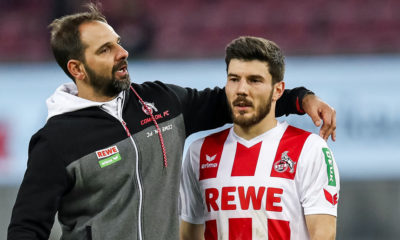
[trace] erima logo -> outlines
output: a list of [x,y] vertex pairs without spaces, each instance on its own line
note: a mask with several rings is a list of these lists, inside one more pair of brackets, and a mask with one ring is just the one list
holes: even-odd
[[[217,163],[206,163],[201,165],[201,169],[210,168],[214,168],[218,166],[218,164]],[[209,162],[210,162],[214,161],[217,155],[218,154],[216,154],[212,156],[210,156],[206,154],[206,160]]]
[[213,161],[214,159],[215,161],[216,155],[216,154],[210,157],[210,156],[206,154],[206,160],[209,162]]
[[98,158],[99,159],[105,158],[115,154],[119,152],[118,148],[116,147],[118,146],[114,146],[100,150],[96,151],[96,155]]
[[322,189],[324,190],[324,193],[326,200],[334,206],[338,203],[338,195],[337,193],[333,195],[329,193],[326,189]]
[[153,111],[156,112],[158,111],[157,108],[156,108],[154,103],[144,102],[144,104],[148,107],[146,108],[142,103],[143,102],[138,101],[140,102],[142,106],[142,110],[146,115],[150,115],[153,114]]
[[287,171],[288,168],[291,170],[288,172],[293,173],[294,171],[294,165],[296,164],[288,155],[288,151],[284,151],[281,156],[281,160],[277,161],[274,166],[275,171],[282,173],[283,172]]

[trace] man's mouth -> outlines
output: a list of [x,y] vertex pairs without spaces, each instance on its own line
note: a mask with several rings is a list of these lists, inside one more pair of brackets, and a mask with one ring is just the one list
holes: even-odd
[[252,105],[252,104],[248,102],[244,102],[242,101],[240,102],[235,102],[232,104],[236,107],[251,107]]
[[120,68],[117,72],[123,73],[127,72],[127,66],[124,66]]
[[253,106],[252,102],[243,97],[239,97],[235,99],[232,103],[233,106],[236,107],[251,107]]
[[118,76],[123,77],[127,74],[128,74],[127,65],[127,61],[122,61],[119,63],[115,66],[114,66],[113,70]]
[[233,108],[241,114],[243,114],[249,111],[250,108],[254,106],[253,105],[252,102],[251,102],[246,99],[242,98],[237,98],[239,99],[235,99],[232,103]]

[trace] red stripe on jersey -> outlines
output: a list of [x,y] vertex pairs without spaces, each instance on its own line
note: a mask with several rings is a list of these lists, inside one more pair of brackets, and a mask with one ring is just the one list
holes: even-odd
[[240,239],[241,240],[252,240],[252,218],[230,218],[229,221],[229,240],[236,240]]
[[259,142],[259,143],[249,148],[248,148],[243,145],[239,143],[237,143],[237,147],[234,162],[232,169],[231,176],[254,176],[259,156],[260,150],[262,143],[263,142]]
[[225,130],[211,135],[205,138],[201,148],[200,155],[200,169],[199,180],[202,180],[212,178],[216,178],[220,160],[224,145],[225,142],[229,133],[230,129]]
[[204,236],[205,240],[218,240],[217,228],[217,224],[216,220],[210,220],[205,222],[205,227]]
[[291,126],[288,126],[280,141],[276,154],[274,162],[272,167],[270,177],[276,177],[285,178],[293,180],[295,176],[296,172],[298,159],[304,144],[306,140],[311,133]]
[[267,221],[268,227],[268,240],[290,240],[290,235],[291,235],[289,222],[287,221],[282,220],[268,219],[268,223]]

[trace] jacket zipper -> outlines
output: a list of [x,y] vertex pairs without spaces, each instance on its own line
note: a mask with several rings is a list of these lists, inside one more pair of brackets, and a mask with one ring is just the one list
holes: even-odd
[[122,116],[120,120],[120,121],[125,130],[133,145],[135,150],[136,164],[136,169],[135,167],[136,175],[136,179],[138,183],[139,194],[139,198],[138,217],[138,232],[139,240],[142,240],[142,228],[141,223],[142,207],[143,193],[141,180],[139,174],[139,160],[137,147],[135,142],[125,122],[125,121],[122,120]]
[[[142,233],[142,226],[141,222],[142,210],[143,194],[142,183],[139,174],[139,159],[137,146],[129,130],[125,121],[123,120],[122,115],[122,109],[124,97],[120,103],[118,98],[117,103],[117,116],[115,116],[111,114],[112,116],[116,117],[121,124],[125,131],[127,135],[130,139],[135,150],[136,164],[136,169],[135,167],[136,174],[136,178],[138,185],[139,193],[139,197],[138,218],[138,236],[139,240],[143,240]],[[107,110],[100,107],[101,109],[110,114]]]

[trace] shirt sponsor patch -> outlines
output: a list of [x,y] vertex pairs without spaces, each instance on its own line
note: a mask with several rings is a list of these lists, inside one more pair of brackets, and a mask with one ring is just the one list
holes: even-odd
[[119,152],[118,148],[116,147],[118,146],[112,146],[110,147],[96,151],[96,155],[98,158],[99,159],[105,158],[115,154]]
[[333,160],[332,155],[329,149],[327,148],[322,148],[323,153],[324,153],[326,165],[327,165],[327,171],[328,181],[328,185],[332,186],[336,186],[335,172],[334,171]]
[[105,159],[99,161],[99,164],[101,168],[103,168],[110,165],[115,163],[121,160],[121,157],[119,153],[118,153],[114,155],[112,155],[112,156]]

